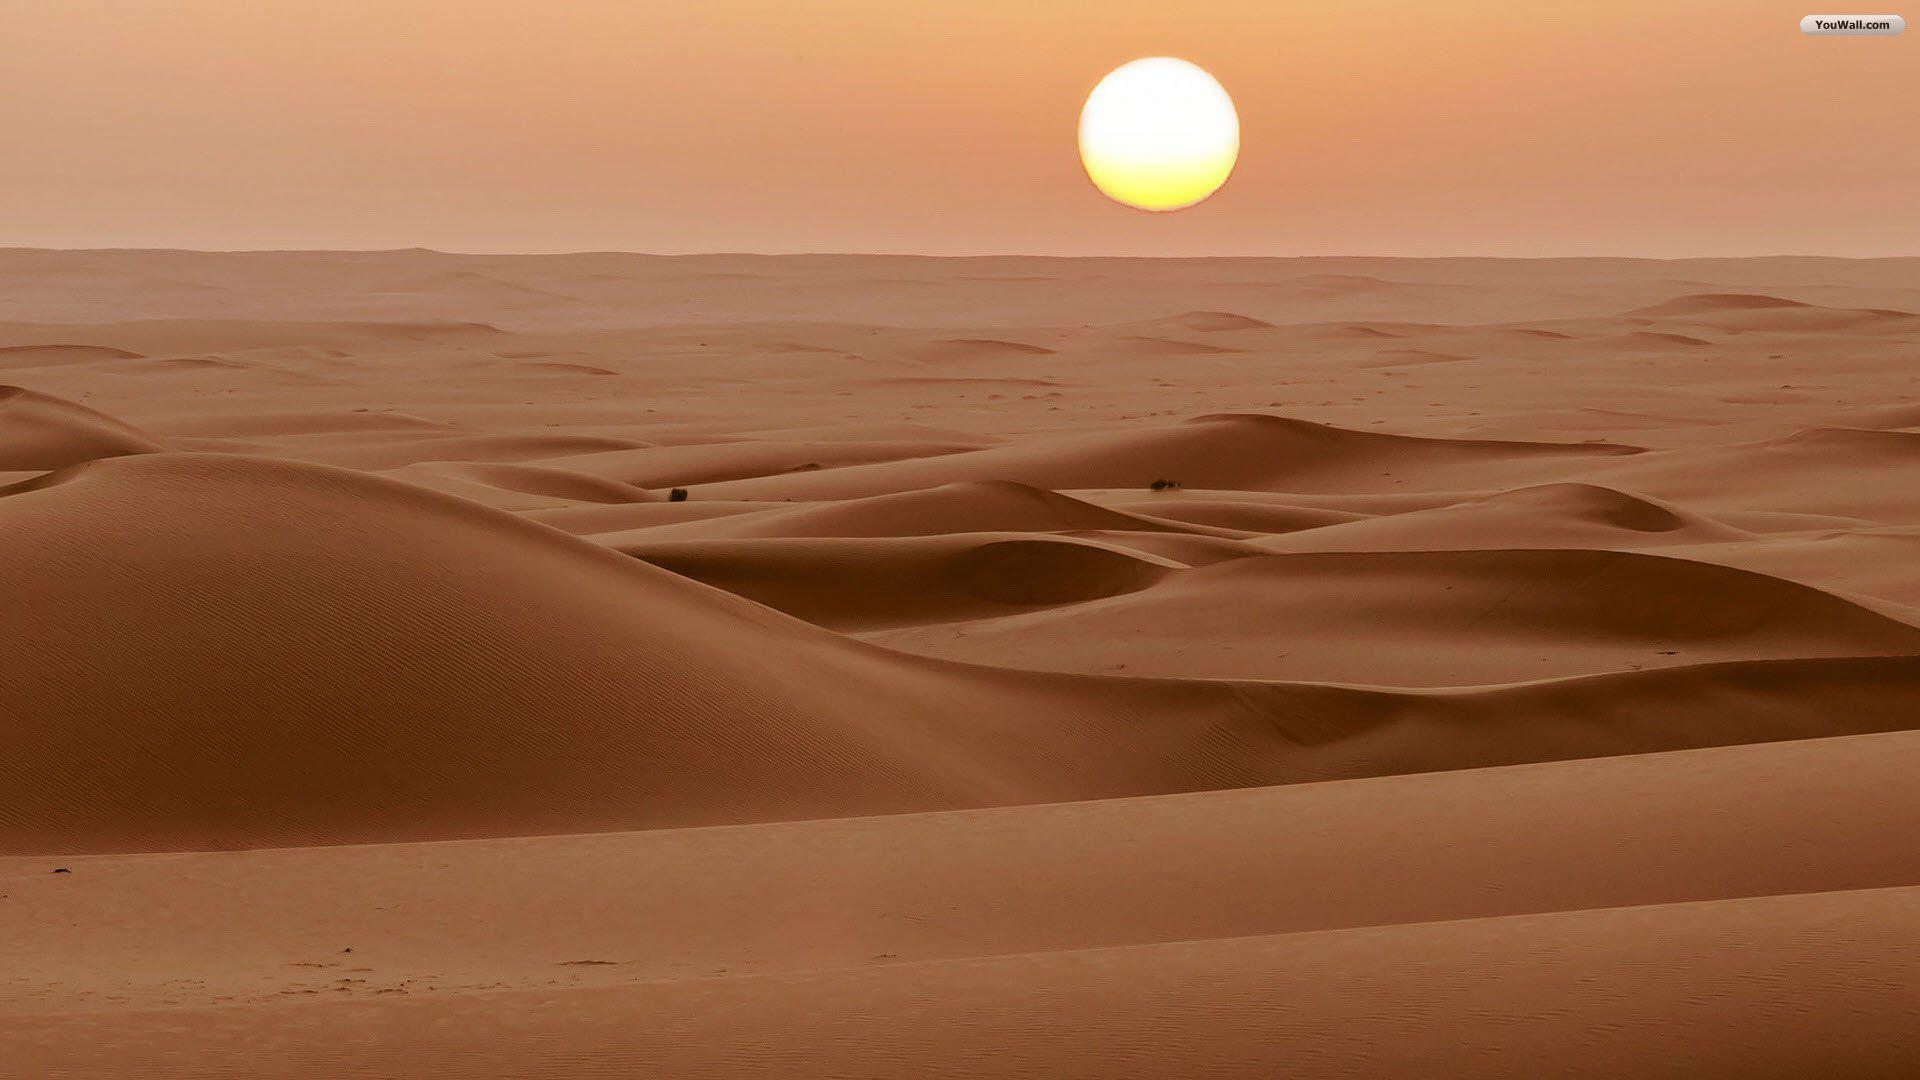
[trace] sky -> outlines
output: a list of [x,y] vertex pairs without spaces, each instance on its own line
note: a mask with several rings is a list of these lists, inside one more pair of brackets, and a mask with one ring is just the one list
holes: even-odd
[[[847,252],[1163,255],[1919,255],[1920,30],[1885,38],[1812,38],[1798,31],[1808,0],[1614,0],[1603,5],[1510,0],[1111,0],[0,0],[0,246],[377,249],[420,246],[452,251]],[[1112,67],[1152,54],[1183,57],[1211,71],[1233,97],[1243,125],[1240,162],[1225,188],[1197,208],[1155,216],[1108,202],[1083,175],[1074,134],[1084,97]]]

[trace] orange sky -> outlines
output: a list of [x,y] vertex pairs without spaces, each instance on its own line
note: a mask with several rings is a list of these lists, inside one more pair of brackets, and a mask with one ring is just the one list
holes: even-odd
[[[418,245],[460,251],[836,251],[1160,254],[1920,254],[1919,30],[1892,38],[1803,38],[1804,0],[1622,0],[1596,5],[1512,0],[1338,0],[1308,5],[1275,0],[546,0],[0,0],[0,245],[377,248]],[[1075,152],[1074,128],[1084,95],[1111,66],[1153,53],[1183,56],[1213,71],[1234,97],[1245,127],[1239,170],[1219,196],[1191,211],[1151,216],[1107,203],[1086,183]]]

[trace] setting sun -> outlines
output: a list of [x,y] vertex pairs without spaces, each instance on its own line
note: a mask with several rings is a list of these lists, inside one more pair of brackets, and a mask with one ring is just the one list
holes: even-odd
[[1135,60],[1112,71],[1094,89],[1083,108],[1079,128],[1079,150],[1089,178],[1104,194],[1123,204],[1151,211],[1171,211],[1191,206],[1208,198],[1226,181],[1236,162],[1240,142],[1238,117],[1232,101],[1220,83],[1197,65],[1168,56]]

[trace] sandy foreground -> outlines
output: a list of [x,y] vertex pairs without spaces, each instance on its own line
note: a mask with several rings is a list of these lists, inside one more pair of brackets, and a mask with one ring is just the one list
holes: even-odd
[[0,252],[0,1076],[684,1076],[688,1077],[1909,1076],[1920,1072],[1920,260],[1250,260],[114,252]]

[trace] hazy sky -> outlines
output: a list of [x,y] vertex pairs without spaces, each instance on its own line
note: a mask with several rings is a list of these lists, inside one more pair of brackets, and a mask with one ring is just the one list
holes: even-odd
[[[833,251],[1163,254],[1920,254],[1920,30],[1889,38],[1805,38],[1797,27],[1808,0],[1615,0],[1602,4],[1521,0],[1152,0],[0,0],[0,245],[238,248],[436,248],[466,251]],[[1182,56],[1212,71],[1237,101],[1244,145],[1235,177],[1205,205],[1153,216],[1106,202],[1083,177],[1074,142],[1084,95],[1114,65],[1155,54]]]

